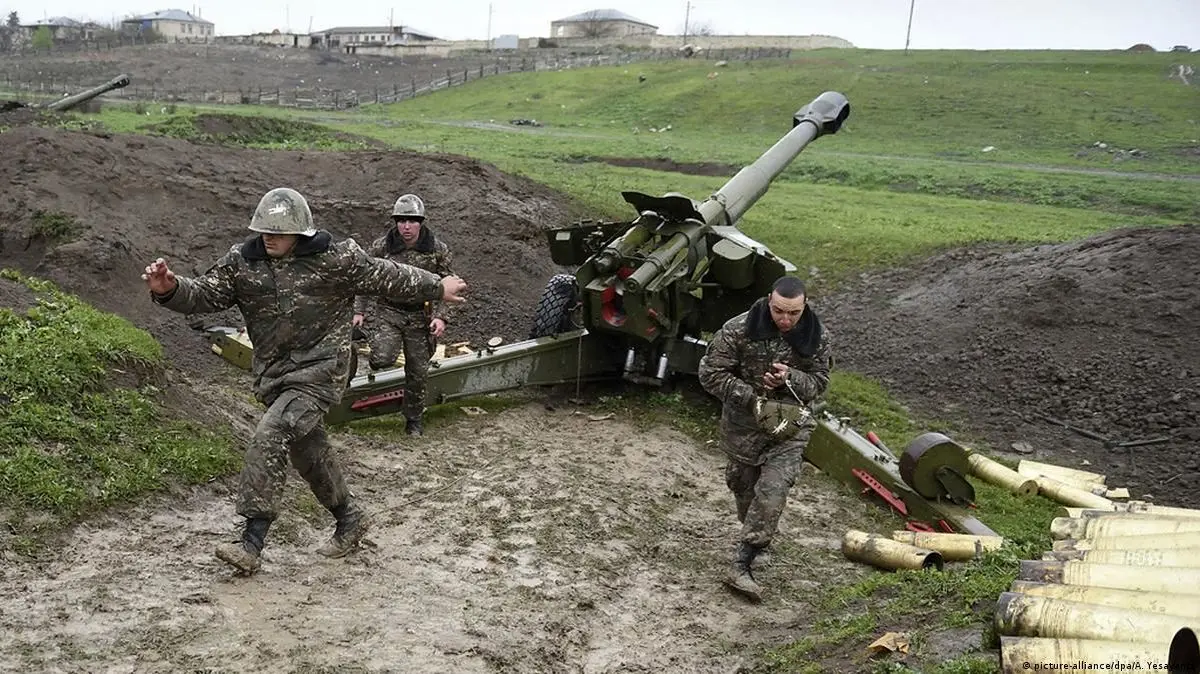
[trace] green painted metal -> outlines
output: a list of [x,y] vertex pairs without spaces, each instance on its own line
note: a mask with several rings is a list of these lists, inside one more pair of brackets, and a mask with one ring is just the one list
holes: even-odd
[[48,103],[44,107],[49,110],[64,111],[69,110],[109,91],[125,87],[130,83],[129,75],[121,74],[105,83],[79,93]]
[[957,532],[981,535],[998,535],[975,517],[969,508],[956,505],[948,500],[924,498],[905,483],[901,476],[898,457],[877,447],[840,420],[828,418],[819,421],[812,434],[805,452],[805,459],[826,474],[849,485],[866,487],[865,483],[854,473],[855,469],[865,471],[905,504],[909,518],[929,525],[938,530],[938,522],[944,520]]
[[[608,380],[621,377],[622,355],[607,338],[578,330],[553,336],[519,342],[432,362],[426,379],[427,400],[434,405],[460,398],[525,387]],[[403,367],[377,372],[372,380],[365,376],[354,378],[339,404],[330,410],[326,418],[329,424],[400,412],[405,375]]]

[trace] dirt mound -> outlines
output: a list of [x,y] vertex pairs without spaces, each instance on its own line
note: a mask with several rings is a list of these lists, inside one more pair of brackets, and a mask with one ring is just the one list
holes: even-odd
[[[154,334],[177,361],[201,368],[222,366],[182,317],[151,305],[139,275],[146,262],[163,255],[180,274],[202,273],[233,244],[244,239],[251,212],[263,193],[282,184],[304,192],[321,227],[365,244],[389,227],[388,212],[398,193],[412,191],[425,198],[432,226],[454,250],[457,270],[471,284],[471,309],[447,330],[446,340],[479,342],[497,334],[511,340],[525,338],[542,285],[559,269],[550,260],[541,228],[576,218],[564,196],[532,182],[500,173],[495,167],[457,156],[374,150],[347,152],[269,151],[200,145],[169,138],[97,134],[24,126],[0,134],[0,181],[8,186],[0,211],[0,265],[52,280],[104,310],[121,314]],[[204,320],[241,324],[236,310]]]
[[681,163],[667,157],[648,158],[644,157],[591,157],[575,160],[581,163],[586,162],[601,162],[616,166],[639,168],[668,172],[672,172],[705,176],[724,176],[731,177],[741,169],[737,166],[718,162]]
[[0,278],[0,309],[8,309],[18,314],[22,314],[29,309],[38,306],[37,297],[29,288],[22,284],[5,278]]
[[[917,268],[865,276],[858,284],[822,301],[822,311],[838,341],[840,367],[877,377],[915,409],[935,418],[957,421],[1003,451],[1022,439],[1036,450],[1034,456],[1076,467],[1086,461],[1116,486],[1129,486],[1135,498],[1147,495],[1169,505],[1200,506],[1200,459],[1195,451],[1200,440],[1200,318],[1200,227],[1185,227],[1116,230],[1078,242],[1017,250],[983,249],[942,254]],[[1168,442],[1131,448],[1110,447],[1038,417],[1044,415],[1099,433],[1117,442],[1163,437]]]
[[199,142],[229,145],[277,145],[302,144],[327,148],[333,143],[364,149],[383,149],[388,147],[385,143],[370,137],[335,131],[317,124],[295,120],[232,114],[201,114],[194,117],[173,117],[170,121],[148,127],[147,132]]

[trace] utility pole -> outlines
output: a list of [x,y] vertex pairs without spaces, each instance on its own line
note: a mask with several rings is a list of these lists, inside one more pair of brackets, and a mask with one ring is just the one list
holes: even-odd
[[912,21],[915,4],[915,0],[910,0],[910,12],[907,29],[904,53],[907,54],[908,52],[910,42]]
[[685,20],[683,34],[683,44],[687,44],[688,29],[689,25],[690,11],[690,0],[688,0],[686,4],[685,15]]
[[493,7],[492,3],[489,3],[488,10],[487,30],[486,45],[487,50],[490,52],[492,48],[491,37],[491,27],[492,19]]

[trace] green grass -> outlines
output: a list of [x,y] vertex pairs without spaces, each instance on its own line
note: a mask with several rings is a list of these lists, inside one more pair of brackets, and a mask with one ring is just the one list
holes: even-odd
[[70,238],[78,229],[79,225],[69,213],[38,211],[33,214],[32,223],[32,232],[37,236],[54,243],[61,242]]
[[[98,311],[47,283],[6,270],[0,283],[21,282],[37,294],[38,305],[21,314],[0,307],[0,385],[4,403],[0,408],[0,503],[9,527],[21,537],[31,537],[107,505],[123,502],[173,483],[201,483],[234,469],[240,460],[225,435],[168,418],[156,400],[160,391],[153,386],[162,364],[161,347],[150,335],[118,317]],[[127,386],[113,383],[118,378],[129,380]]]
[[[446,119],[508,122],[512,118],[534,118],[554,128],[612,133],[672,125],[669,135],[707,136],[714,141],[748,136],[769,139],[788,127],[793,113],[824,90],[843,92],[851,103],[852,115],[837,144],[844,151],[924,157],[965,157],[984,162],[1036,162],[1054,165],[1112,166],[1112,157],[1102,152],[1076,156],[1100,140],[1120,149],[1144,149],[1151,157],[1136,162],[1145,169],[1195,171],[1178,153],[1197,146],[1197,90],[1167,77],[1174,63],[1197,60],[1194,55],[1105,52],[912,52],[907,57],[889,51],[819,50],[790,59],[738,62],[716,69],[711,62],[682,61],[499,76],[395,105],[379,106],[379,116],[399,120]],[[980,152],[987,145],[998,149],[988,153]]]

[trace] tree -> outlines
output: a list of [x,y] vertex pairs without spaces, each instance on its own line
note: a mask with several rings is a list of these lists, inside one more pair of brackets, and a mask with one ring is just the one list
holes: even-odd
[[604,20],[598,11],[593,11],[585,14],[584,19],[579,22],[579,36],[584,37],[594,38],[603,37],[607,37],[613,35],[615,26],[611,21]]
[[713,25],[710,21],[694,21],[685,25],[677,24],[682,26],[679,33],[685,37],[694,36],[711,36],[719,34]]
[[31,41],[32,45],[35,49],[50,49],[53,45],[53,34],[48,26],[43,25],[38,27],[33,33]]
[[8,16],[5,24],[0,25],[0,51],[8,51],[12,48],[20,23],[17,11],[11,11]]

